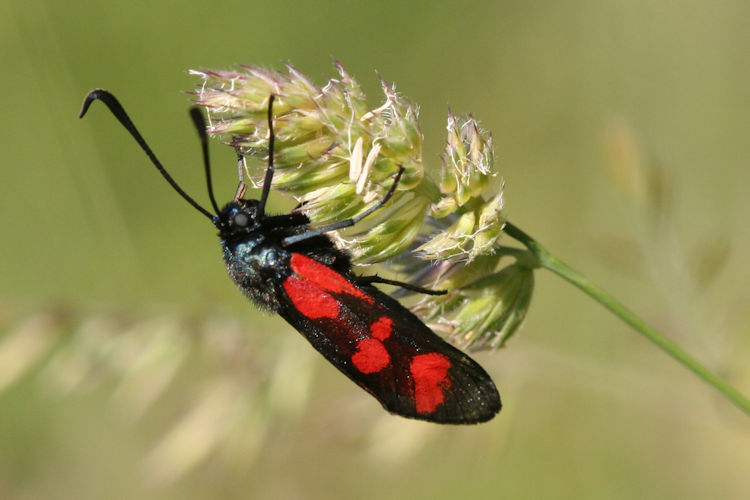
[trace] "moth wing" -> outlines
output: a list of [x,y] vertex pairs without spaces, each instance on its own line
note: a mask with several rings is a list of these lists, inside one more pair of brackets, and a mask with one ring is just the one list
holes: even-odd
[[359,285],[352,279],[309,257],[293,253],[291,260],[292,274],[285,279],[279,292],[280,315],[305,336],[312,345],[330,362],[351,379],[373,395],[388,411],[407,417],[442,423],[477,423],[491,419],[501,408],[499,394],[489,375],[471,358],[439,337],[397,301],[370,285]]

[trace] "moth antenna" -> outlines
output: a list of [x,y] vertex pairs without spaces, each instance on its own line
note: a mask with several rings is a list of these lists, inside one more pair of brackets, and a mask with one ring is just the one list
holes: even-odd
[[85,116],[92,102],[96,100],[101,100],[109,109],[122,125],[131,135],[146,154],[156,168],[178,194],[179,194],[190,204],[197,210],[213,221],[214,215],[205,209],[200,205],[182,189],[166,170],[141,135],[118,100],[109,91],[102,89],[94,89],[87,94],[83,102],[81,110],[79,114],[79,118]]
[[192,119],[199,136],[201,144],[207,187],[210,200],[214,210],[217,215],[220,211],[213,192],[208,143],[208,139],[206,131],[206,122],[203,115],[198,107],[192,107],[190,110],[190,115]]
[[262,218],[265,213],[265,207],[270,191],[272,180],[274,173],[274,147],[275,137],[273,127],[273,103],[275,99],[275,95],[271,94],[269,98],[268,109],[269,144],[269,159],[263,183],[262,192],[257,209],[257,215],[258,219]]

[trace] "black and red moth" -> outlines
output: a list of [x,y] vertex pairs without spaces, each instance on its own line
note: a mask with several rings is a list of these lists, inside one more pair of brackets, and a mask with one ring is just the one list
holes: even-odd
[[472,359],[437,336],[425,324],[393,298],[374,287],[372,283],[388,283],[427,293],[435,292],[375,276],[357,276],[352,272],[349,254],[336,247],[326,233],[353,225],[385,204],[394,192],[403,170],[398,171],[388,192],[378,204],[356,217],[318,228],[310,228],[308,216],[296,211],[282,215],[267,215],[265,210],[274,171],[273,162],[274,141],[272,115],[273,96],[269,97],[268,111],[269,133],[269,159],[259,200],[243,199],[245,184],[241,179],[236,198],[219,210],[213,194],[204,117],[196,107],[190,111],[201,140],[209,195],[215,214],[205,209],[180,188],[158,160],[115,97],[104,89],[94,89],[86,96],[79,116],[83,118],[93,100],[101,100],[134,138],[166,180],[191,205],[210,219],[218,231],[228,273],[243,293],[262,308],[277,313],[302,334],[328,361],[378,400],[388,411],[406,417],[441,423],[466,424],[483,422],[492,418],[501,408],[499,394],[489,375]]

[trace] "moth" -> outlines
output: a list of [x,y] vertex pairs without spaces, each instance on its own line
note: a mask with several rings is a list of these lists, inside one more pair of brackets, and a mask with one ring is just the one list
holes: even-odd
[[185,192],[164,168],[116,98],[106,90],[94,89],[85,97],[79,117],[83,117],[94,101],[101,100],[141,147],[156,168],[178,194],[209,220],[217,230],[228,274],[241,291],[258,306],[279,315],[304,336],[328,361],[375,398],[390,412],[405,417],[446,424],[474,424],[492,419],[501,409],[500,397],[492,380],[483,368],[468,356],[439,337],[416,316],[392,297],[375,287],[374,283],[385,283],[428,294],[441,293],[377,276],[359,276],[353,272],[350,254],[336,247],[327,233],[352,226],[384,206],[395,192],[404,169],[397,172],[387,193],[378,203],[358,216],[320,227],[312,227],[307,216],[297,210],[276,216],[265,212],[274,173],[273,94],[268,100],[269,152],[260,199],[243,199],[246,188],[242,179],[234,198],[222,208],[217,205],[212,187],[205,120],[198,108],[192,108],[190,113],[201,140],[206,180],[213,213],[204,208]]

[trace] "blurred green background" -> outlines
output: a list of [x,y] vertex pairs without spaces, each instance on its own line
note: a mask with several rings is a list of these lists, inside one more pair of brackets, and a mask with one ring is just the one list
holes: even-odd
[[[213,228],[169,188],[114,119],[99,105],[82,122],[75,119],[82,97],[94,86],[114,91],[178,182],[206,204],[198,144],[187,115],[192,68],[229,68],[238,63],[279,67],[288,60],[321,85],[334,74],[331,57],[339,58],[377,106],[381,98],[375,69],[421,106],[426,165],[438,165],[447,110],[472,114],[494,133],[499,170],[506,182],[507,216],[744,392],[750,393],[749,195],[750,123],[750,4],[744,1],[460,2],[121,2],[9,0],[0,3],[2,143],[0,301],[0,499],[191,498],[747,498],[750,493],[750,419],[574,288],[541,272],[531,310],[520,334],[503,351],[475,355],[499,385],[505,406],[497,419],[478,427],[444,427],[396,419],[327,364],[281,319],[257,313],[226,278]],[[224,201],[234,194],[236,169],[232,151],[214,144],[217,196]],[[290,205],[276,197],[278,211]]]

